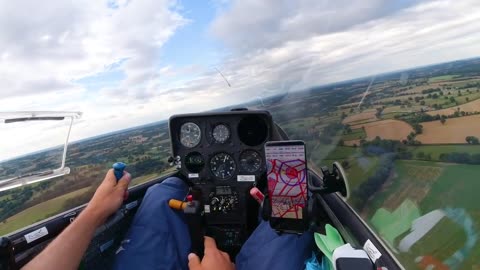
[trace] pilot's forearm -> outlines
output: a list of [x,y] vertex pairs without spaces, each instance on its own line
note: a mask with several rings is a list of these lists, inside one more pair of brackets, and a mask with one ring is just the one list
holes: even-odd
[[47,269],[51,270],[62,269],[78,269],[79,264],[94,234],[96,229],[105,220],[95,213],[95,209],[90,209],[87,207],[72,224],[71,224],[36,257],[26,265],[23,269]]

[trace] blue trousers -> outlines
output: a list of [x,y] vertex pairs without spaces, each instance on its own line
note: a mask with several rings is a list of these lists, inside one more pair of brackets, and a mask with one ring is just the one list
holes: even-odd
[[[171,177],[149,188],[126,236],[121,246],[117,251],[114,267],[115,270],[132,269],[137,270],[156,269],[169,270],[188,269],[188,256],[190,248],[190,237],[183,213],[172,209],[168,205],[168,201],[173,198],[183,200],[188,192],[188,188],[182,180],[175,177]],[[297,269],[305,269],[304,262],[311,254],[313,246],[313,235],[305,232],[302,236],[284,234],[279,236],[270,226],[268,222],[262,221],[250,237],[244,244],[236,259],[236,269],[242,270],[247,269],[263,270],[270,269],[286,269],[290,270]]]

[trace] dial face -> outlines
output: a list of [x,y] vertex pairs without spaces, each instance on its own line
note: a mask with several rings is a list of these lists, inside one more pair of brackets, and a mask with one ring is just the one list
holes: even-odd
[[192,153],[187,154],[185,158],[185,165],[188,170],[193,173],[197,173],[200,172],[203,168],[205,164],[204,160],[202,156],[199,152],[190,152]]
[[228,140],[230,136],[230,132],[229,128],[225,125],[223,124],[218,124],[220,125],[215,126],[213,130],[213,137],[216,143],[224,143]]
[[180,129],[180,141],[183,146],[190,148],[194,147],[198,145],[201,139],[201,131],[199,127],[199,126],[194,123],[190,122],[183,124]]
[[240,168],[244,171],[250,173],[254,173],[260,170],[262,163],[262,158],[258,152],[251,150],[245,150],[240,156]]
[[219,179],[224,180],[230,178],[234,174],[236,167],[235,161],[234,161],[233,157],[226,153],[219,153],[217,154],[211,158],[210,163],[210,168],[214,176]]

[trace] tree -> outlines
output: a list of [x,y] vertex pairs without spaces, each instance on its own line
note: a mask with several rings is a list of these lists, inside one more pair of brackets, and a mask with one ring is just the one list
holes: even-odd
[[454,97],[452,95],[449,99],[451,103],[455,103],[456,101]]
[[418,124],[414,124],[413,127],[415,131],[416,134],[422,134],[423,130],[423,126],[422,125],[417,123]]
[[458,92],[458,96],[462,96],[461,92],[459,90]]
[[350,166],[350,164],[348,160],[343,160],[341,163],[341,164],[344,169],[348,169]]
[[351,125],[346,124],[348,125],[345,125],[345,127],[344,134],[348,134],[352,132],[352,130],[350,126]]
[[480,143],[479,139],[477,137],[473,136],[467,136],[465,139],[468,144],[474,144],[476,145]]
[[444,115],[442,115],[440,121],[442,125],[445,124],[446,120],[446,116]]
[[420,105],[424,106],[425,105],[425,101],[422,100],[420,103]]
[[469,97],[466,97],[466,102],[469,102]]

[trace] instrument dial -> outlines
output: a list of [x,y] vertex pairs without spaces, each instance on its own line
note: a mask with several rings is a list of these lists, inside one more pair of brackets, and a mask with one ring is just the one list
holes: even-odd
[[193,173],[197,173],[200,172],[203,168],[205,164],[204,160],[202,156],[199,152],[190,152],[192,153],[187,154],[185,158],[185,165],[188,170]]
[[240,168],[244,171],[250,173],[255,173],[260,170],[260,169],[262,165],[262,158],[259,153],[253,150],[245,150],[240,156]]
[[223,180],[225,180],[233,176],[234,172],[235,172],[236,166],[235,162],[232,156],[226,153],[219,153],[217,154],[211,158],[210,163],[210,167],[211,171],[216,178]]
[[190,122],[183,124],[180,129],[180,141],[183,146],[190,148],[192,148],[196,146],[200,143],[201,137],[201,131],[198,125],[194,123]]
[[216,143],[225,143],[230,137],[230,130],[227,126],[223,124],[218,124],[220,125],[216,125],[213,130],[213,137]]

